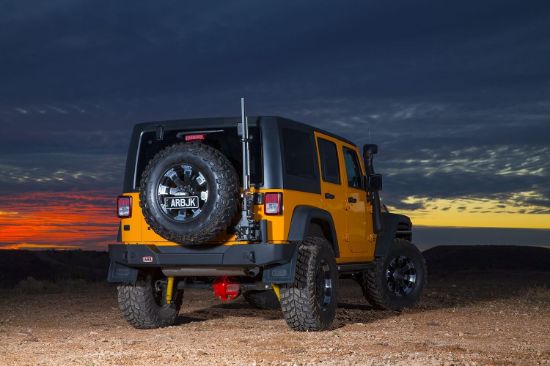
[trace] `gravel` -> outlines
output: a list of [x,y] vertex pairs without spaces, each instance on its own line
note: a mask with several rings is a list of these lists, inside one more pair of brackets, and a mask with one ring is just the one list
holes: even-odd
[[0,299],[0,365],[7,365],[261,365],[465,365],[550,364],[550,272],[514,271],[466,272],[461,271],[430,278],[430,283],[418,307],[399,313],[373,310],[362,297],[359,287],[350,280],[341,280],[342,294],[334,330],[318,333],[302,333],[289,331],[279,310],[255,310],[240,298],[230,303],[221,303],[207,290],[188,290],[176,326],[153,330],[136,330],[124,323],[116,303],[114,288],[105,284],[84,283],[82,288],[41,292],[1,291]]

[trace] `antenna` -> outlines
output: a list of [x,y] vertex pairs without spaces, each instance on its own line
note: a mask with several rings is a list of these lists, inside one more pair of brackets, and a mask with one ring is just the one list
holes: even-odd
[[242,201],[241,216],[240,220],[236,228],[237,236],[237,240],[250,241],[259,241],[262,237],[262,229],[265,234],[267,228],[265,220],[263,226],[255,219],[253,207],[255,194],[251,192],[250,175],[250,160],[249,131],[248,120],[245,111],[245,98],[241,97],[241,122],[238,129],[241,137],[242,147],[242,167],[243,189],[241,197]]
[[242,136],[241,140],[242,144],[243,175],[243,190],[245,193],[249,191],[250,187],[250,160],[249,137],[248,120],[245,113],[245,99],[243,96],[241,99],[241,114],[242,132]]

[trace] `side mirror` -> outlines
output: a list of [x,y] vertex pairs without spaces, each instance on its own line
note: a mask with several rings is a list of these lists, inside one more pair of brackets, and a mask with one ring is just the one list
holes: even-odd
[[363,157],[366,170],[367,176],[374,174],[374,167],[373,160],[374,156],[378,151],[378,146],[375,144],[365,144],[363,147]]
[[382,175],[380,174],[371,174],[367,176],[366,177],[366,190],[370,192],[377,192],[382,190],[383,182]]
[[366,155],[373,155],[378,153],[378,145],[374,144],[365,144],[363,147],[363,154]]

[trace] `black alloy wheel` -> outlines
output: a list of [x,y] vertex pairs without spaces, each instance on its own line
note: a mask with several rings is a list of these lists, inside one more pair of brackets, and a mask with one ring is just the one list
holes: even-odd
[[162,211],[168,218],[177,222],[190,222],[203,212],[204,206],[208,203],[209,195],[209,185],[205,175],[196,167],[190,164],[176,164],[168,169],[160,178],[157,187],[157,203],[161,207]]
[[416,279],[417,277],[414,262],[411,258],[402,255],[392,259],[389,263],[386,270],[386,279],[389,290],[396,296],[405,296],[409,295],[413,292],[416,285]]
[[392,243],[387,254],[383,256],[376,258],[373,266],[369,269],[363,272],[359,279],[364,295],[368,302],[375,308],[385,310],[400,310],[404,308],[414,306],[418,301],[427,282],[427,270],[424,258],[416,246],[408,241],[400,238],[395,238]]
[[318,303],[323,311],[326,311],[327,307],[332,302],[333,290],[333,282],[331,276],[331,270],[327,262],[323,259],[320,264],[319,269],[317,273],[316,280],[316,293],[318,297]]

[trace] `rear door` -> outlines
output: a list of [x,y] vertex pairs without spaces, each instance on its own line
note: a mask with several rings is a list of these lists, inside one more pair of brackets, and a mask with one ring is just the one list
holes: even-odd
[[321,195],[323,202],[323,208],[331,214],[335,227],[340,253],[340,258],[345,258],[351,256],[348,237],[346,231],[346,215],[344,211],[346,208],[346,200],[347,188],[343,185],[342,172],[342,157],[340,151],[338,140],[326,135],[315,132],[316,141],[319,154],[319,158],[321,182]]

